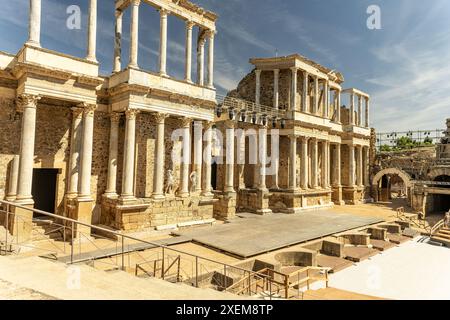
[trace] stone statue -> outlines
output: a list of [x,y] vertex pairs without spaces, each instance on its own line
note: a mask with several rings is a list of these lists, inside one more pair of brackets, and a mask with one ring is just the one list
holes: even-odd
[[175,183],[173,173],[173,171],[169,169],[166,174],[166,186],[165,193],[169,195],[173,195],[175,191]]
[[190,176],[189,176],[191,184],[191,192],[195,192],[197,188],[197,173],[198,172],[195,171],[191,172]]

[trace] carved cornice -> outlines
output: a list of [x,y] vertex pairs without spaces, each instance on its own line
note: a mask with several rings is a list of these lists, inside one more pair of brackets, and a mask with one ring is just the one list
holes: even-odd
[[23,112],[25,108],[34,108],[34,110],[37,106],[37,102],[42,98],[38,95],[26,94],[21,94],[16,100],[17,112]]

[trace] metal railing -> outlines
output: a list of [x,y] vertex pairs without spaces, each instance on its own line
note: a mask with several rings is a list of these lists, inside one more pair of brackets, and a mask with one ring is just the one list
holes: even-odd
[[[162,244],[141,239],[115,231],[78,221],[70,218],[23,206],[8,201],[0,200],[1,209],[0,214],[6,227],[5,238],[2,242],[4,247],[13,246],[20,248],[26,247],[54,255],[55,257],[59,254],[68,254],[65,261],[70,264],[89,261],[93,263],[105,263],[105,259],[110,261],[110,265],[118,267],[123,270],[133,265],[129,258],[132,253],[141,261],[134,265],[136,275],[140,270],[150,276],[155,276],[156,272],[149,272],[143,265],[151,265],[154,259],[148,259],[142,256],[142,252],[149,250],[153,256],[156,249],[161,265],[161,278],[165,278],[169,270],[177,264],[177,278],[181,280],[180,273],[184,269],[180,266],[182,262],[192,265],[192,271],[188,283],[196,287],[211,284],[210,279],[215,276],[215,282],[219,290],[225,290],[228,284],[227,277],[229,273],[244,275],[248,273],[257,276],[257,272],[243,268],[227,264],[179,250]],[[17,208],[53,219],[52,224],[58,225],[63,231],[62,243],[57,245],[50,239],[43,236],[42,240],[49,240],[48,247],[41,248],[27,240],[21,241],[19,224],[25,224],[29,227],[33,227],[33,221],[43,221],[39,219],[28,219],[12,211],[11,208]],[[108,239],[108,246],[102,247],[96,245],[90,234],[80,231],[82,227],[100,231],[111,236],[107,238],[94,235],[100,238]],[[109,252],[99,255],[83,249],[83,243],[89,245],[98,250],[108,248]],[[178,258],[167,267],[164,265],[169,257],[177,254]],[[134,244],[143,244],[148,245],[147,249],[140,247],[138,252],[131,249]],[[8,231],[15,230],[11,235]],[[125,259],[128,255],[128,263]]]
[[256,113],[260,115],[266,115],[270,119],[276,118],[281,119],[285,118],[286,110],[282,109],[278,109],[261,104],[257,104],[254,102],[232,97],[220,95],[216,95],[216,98],[220,107],[224,110],[233,110],[238,113],[243,112],[249,114]]

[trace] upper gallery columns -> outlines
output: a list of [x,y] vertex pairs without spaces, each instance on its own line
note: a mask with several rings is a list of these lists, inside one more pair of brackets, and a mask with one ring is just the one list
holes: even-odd
[[368,128],[370,127],[370,96],[362,91],[352,88],[342,91],[349,95],[349,108],[348,123],[351,125]]
[[[37,47],[41,47],[41,22],[42,0],[29,0],[29,9],[30,7],[29,16],[29,36],[26,44],[31,45]],[[88,32],[87,41],[87,54],[86,59],[97,63],[96,54],[96,46],[97,24],[97,0],[89,0],[88,26],[87,27]]]
[[[193,28],[198,26],[198,37],[196,42],[197,48],[197,79],[196,84],[202,86],[206,86],[210,88],[214,88],[214,45],[215,31],[214,22],[209,21],[196,16],[196,13],[188,13],[176,10],[159,2],[144,1],[158,7],[160,23],[158,69],[157,71],[161,77],[168,77],[167,63],[168,59],[168,22],[169,16],[174,16],[182,19],[186,21],[184,77],[185,82],[192,83],[193,51]],[[129,4],[131,11],[130,31],[129,68],[139,68],[139,10],[142,0],[131,0]],[[123,69],[120,62],[121,58],[122,22],[123,12],[128,6],[116,7],[116,35],[114,61],[114,72],[119,72]],[[206,45],[208,50],[206,58],[205,49]]]

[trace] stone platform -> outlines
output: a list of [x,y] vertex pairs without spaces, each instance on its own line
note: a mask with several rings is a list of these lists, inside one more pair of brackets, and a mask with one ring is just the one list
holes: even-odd
[[177,231],[173,233],[190,238],[195,242],[244,258],[250,257],[297,244],[353,229],[381,222],[380,218],[363,217],[347,214],[336,213],[331,210],[320,211],[289,215],[283,214],[275,214],[264,216],[260,216],[252,214],[240,214],[229,223],[210,227],[199,228],[195,230]]

